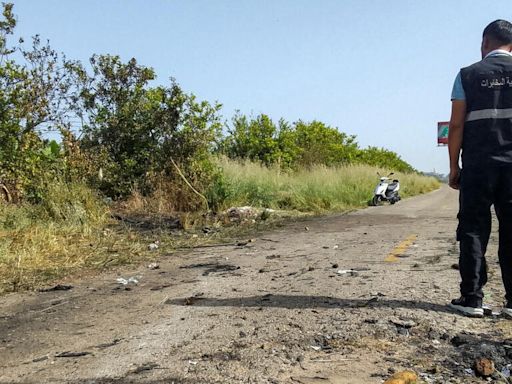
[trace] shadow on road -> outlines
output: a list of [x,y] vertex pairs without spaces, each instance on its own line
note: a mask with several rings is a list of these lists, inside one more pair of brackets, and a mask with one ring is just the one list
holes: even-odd
[[394,309],[401,308],[419,309],[440,312],[455,313],[449,306],[421,301],[406,300],[386,299],[382,297],[376,297],[369,299],[348,299],[323,296],[281,295],[276,295],[269,294],[261,296],[255,296],[223,299],[203,297],[194,297],[182,299],[170,299],[165,303],[175,305],[182,305],[206,307],[260,307],[298,309],[329,308],[348,309],[353,308],[376,307],[382,307]]

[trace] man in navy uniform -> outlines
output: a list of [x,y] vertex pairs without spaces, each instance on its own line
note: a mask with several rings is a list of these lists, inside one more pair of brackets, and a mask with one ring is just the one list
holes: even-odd
[[[461,70],[455,81],[452,94],[452,111],[449,129],[448,144],[450,163],[449,186],[460,190],[457,238],[460,243],[459,267],[461,278],[460,290],[461,297],[452,301],[450,306],[468,316],[479,317],[483,316],[482,302],[483,296],[482,288],[487,281],[487,275],[485,255],[491,229],[491,205],[493,205],[499,222],[499,259],[505,291],[506,304],[501,314],[512,318],[512,52],[512,24],[504,20],[497,20],[488,25],[484,30],[481,48],[482,60]],[[459,166],[460,154],[462,162],[462,170]]]

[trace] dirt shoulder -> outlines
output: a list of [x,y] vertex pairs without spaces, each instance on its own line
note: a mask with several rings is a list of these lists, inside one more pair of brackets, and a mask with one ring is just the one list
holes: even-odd
[[[393,371],[408,368],[415,369],[426,383],[461,383],[482,382],[470,371],[474,358],[484,355],[492,358],[500,371],[509,363],[507,338],[512,338],[512,322],[491,316],[483,319],[464,318],[450,311],[445,304],[458,295],[458,271],[451,266],[458,261],[454,233],[456,224],[457,194],[446,187],[436,192],[403,201],[394,206],[373,207],[349,214],[304,220],[256,236],[255,241],[239,246],[209,247],[171,254],[159,260],[157,270],[145,266],[108,272],[101,275],[70,282],[72,290],[11,294],[0,298],[0,383],[379,383]],[[501,306],[503,293],[496,261],[496,237],[493,231],[489,253],[490,281],[486,291],[487,303]],[[134,276],[139,283],[123,285],[115,280]]]

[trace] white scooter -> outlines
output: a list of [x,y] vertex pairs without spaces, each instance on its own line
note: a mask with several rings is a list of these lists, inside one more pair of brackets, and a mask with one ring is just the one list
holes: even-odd
[[372,199],[372,205],[377,206],[380,202],[387,201],[391,204],[395,204],[397,202],[401,199],[398,191],[400,187],[399,180],[395,179],[391,180],[390,177],[395,173],[391,173],[387,176],[382,176],[378,173],[377,173],[380,178],[379,184],[376,187],[374,191],[374,195]]

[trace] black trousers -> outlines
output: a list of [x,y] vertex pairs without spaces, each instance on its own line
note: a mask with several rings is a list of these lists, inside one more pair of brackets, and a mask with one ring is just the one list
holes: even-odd
[[460,289],[463,296],[483,297],[482,287],[487,283],[487,275],[485,255],[491,230],[491,205],[493,205],[499,222],[499,249],[498,254],[507,301],[512,304],[512,164],[504,166],[484,167],[465,167],[461,172],[459,203],[460,207],[458,216],[459,222],[457,233],[457,238],[460,242],[460,251],[459,268],[461,276],[461,282]]

